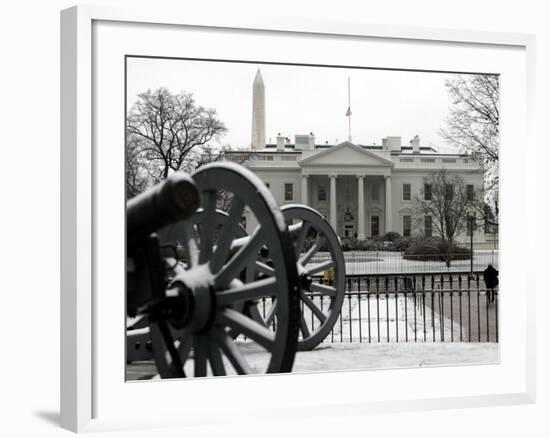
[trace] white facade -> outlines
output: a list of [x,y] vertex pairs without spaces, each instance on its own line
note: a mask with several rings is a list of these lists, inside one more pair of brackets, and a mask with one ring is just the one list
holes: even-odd
[[[469,155],[457,154],[441,154],[429,147],[421,147],[417,137],[411,141],[409,146],[401,146],[401,137],[387,137],[380,146],[363,146],[346,142],[336,145],[315,145],[313,136],[296,136],[295,144],[271,145],[251,152],[244,164],[258,175],[269,187],[279,205],[301,203],[313,207],[327,218],[339,236],[364,239],[394,231],[407,236],[410,221],[411,234],[415,234],[415,226],[419,223],[414,219],[413,204],[414,196],[420,196],[425,176],[444,167],[451,176],[457,174],[468,184],[473,185],[476,190],[482,187],[484,176],[483,170]],[[483,227],[473,236],[478,247],[486,242]],[[246,222],[250,232],[256,225],[254,217],[247,217]],[[457,240],[469,243],[469,236],[463,235]]]

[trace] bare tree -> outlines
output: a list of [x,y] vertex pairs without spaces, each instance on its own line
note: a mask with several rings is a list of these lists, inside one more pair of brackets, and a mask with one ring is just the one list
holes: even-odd
[[[209,163],[224,161],[229,161],[243,165],[250,159],[253,153],[251,152],[249,148],[244,149],[234,149],[227,145],[223,147],[204,147],[198,148],[190,153],[190,161],[195,170]],[[217,196],[217,208],[228,212],[233,198],[233,194],[222,191],[218,191]]]
[[441,238],[445,252],[444,257],[447,266],[451,266],[452,254],[456,237],[466,230],[469,215],[473,213],[479,200],[479,191],[469,189],[462,178],[457,175],[449,175],[446,169],[442,169],[425,177],[420,197],[416,196],[413,201],[415,216],[418,222],[423,221],[426,216],[431,216],[433,234]]
[[130,149],[132,145],[138,145],[138,155],[143,158],[149,178],[154,183],[167,177],[171,172],[182,170],[191,171],[193,163],[188,159],[191,151],[196,148],[204,145],[213,140],[217,140],[226,133],[226,127],[217,117],[215,109],[207,109],[196,104],[191,93],[173,94],[165,88],[160,88],[154,91],[149,90],[138,95],[138,99],[127,116],[127,148]]
[[142,192],[149,184],[149,180],[150,180],[146,164],[143,158],[140,145],[138,139],[133,138],[127,140],[126,157],[126,194],[127,198],[131,198]]
[[495,75],[457,75],[445,82],[452,104],[445,128],[440,130],[440,135],[450,144],[457,146],[461,151],[470,153],[485,168],[485,197],[491,209],[491,215],[485,218],[489,221],[496,224],[498,220],[499,148],[499,77]]

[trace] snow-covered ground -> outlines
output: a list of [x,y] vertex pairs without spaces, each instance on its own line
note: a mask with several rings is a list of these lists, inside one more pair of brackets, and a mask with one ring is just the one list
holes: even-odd
[[[346,273],[350,275],[373,274],[392,274],[415,273],[440,273],[466,271],[470,271],[470,260],[459,260],[453,261],[449,269],[444,262],[407,260],[403,259],[401,252],[381,251],[351,251],[344,253],[346,264]],[[476,250],[474,253],[474,260],[473,267],[474,271],[483,271],[490,263],[498,269],[499,261],[499,254],[498,250]],[[328,257],[328,253],[318,253],[312,261],[313,264],[318,263]]]
[[[400,297],[397,300],[391,296],[387,299],[381,294],[378,305],[371,303],[370,312],[370,324],[371,342],[369,342],[369,324],[366,315],[368,308],[365,297],[360,301],[356,298],[345,304],[342,310],[342,322],[338,321],[325,341],[312,351],[298,352],[294,363],[293,372],[304,372],[382,369],[408,367],[499,363],[499,349],[497,343],[481,343],[451,342],[451,322],[445,318],[435,318],[433,325],[430,317],[426,317],[426,342],[424,342],[424,332],[423,317],[411,300]],[[253,371],[262,372],[266,369],[269,356],[261,347],[251,342],[241,341],[239,347],[244,354]],[[130,380],[150,377],[157,372],[152,361],[128,365],[128,376]],[[455,322],[452,326],[455,341],[459,339],[460,327]],[[186,362],[186,374],[192,375],[193,364],[191,359]],[[225,369],[232,373],[232,367],[225,358]],[[378,327],[380,327],[380,342],[378,342]],[[416,316],[416,343],[415,340],[415,314]],[[403,342],[406,336],[410,342]],[[358,342],[360,332],[362,342]]]
[[[497,343],[451,343],[447,342],[433,343],[348,343],[322,344],[312,351],[302,352],[297,352],[292,372],[301,373],[331,371],[407,368],[433,366],[471,365],[493,364],[499,362],[499,348]],[[157,378],[155,366],[151,361],[128,365],[128,379]],[[261,372],[265,367],[267,358],[265,352],[258,347],[244,348],[247,360],[254,371]],[[192,360],[187,360],[186,369],[188,375],[192,375]],[[227,371],[232,374],[232,369],[228,362],[224,360]]]
[[374,343],[370,344],[358,343],[324,344],[309,352],[298,352],[294,363],[293,372],[299,372],[372,369],[382,369],[408,367],[452,365],[479,364],[498,363],[499,359],[498,344],[494,343],[410,343]]
[[[341,318],[335,324],[331,334],[326,338],[326,342],[387,342],[423,341],[430,342],[442,342],[454,340],[459,340],[462,328],[455,321],[451,321],[434,311],[433,320],[429,306],[424,308],[415,305],[412,297],[399,296],[380,294],[378,300],[365,294],[353,296],[345,300],[342,307]],[[306,319],[310,320],[310,312],[305,308]],[[421,312],[425,310],[425,315]]]

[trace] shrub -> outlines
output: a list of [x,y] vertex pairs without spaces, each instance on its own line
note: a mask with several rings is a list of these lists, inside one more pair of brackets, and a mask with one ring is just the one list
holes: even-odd
[[357,247],[357,239],[353,238],[343,238],[341,241],[341,246],[343,251],[351,251],[356,249]]
[[402,237],[399,233],[390,231],[392,232],[388,232],[381,237],[381,240],[384,241],[395,242],[401,239],[402,239]]
[[452,260],[466,260],[470,259],[470,249],[454,245],[449,252],[448,245],[438,238],[426,238],[413,242],[405,251],[403,258],[409,260],[434,261],[445,261],[447,254],[450,254]]
[[359,241],[358,244],[358,248],[359,250],[368,251],[374,251],[379,249],[379,245],[378,242],[372,239],[365,239],[367,240]]
[[405,251],[408,249],[411,243],[411,239],[406,237],[402,237],[394,242],[392,242],[392,249],[390,250],[397,251],[401,251],[399,252]]

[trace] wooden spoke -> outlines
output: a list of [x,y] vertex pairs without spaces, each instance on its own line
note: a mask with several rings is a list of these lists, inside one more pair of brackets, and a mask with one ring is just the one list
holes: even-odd
[[325,322],[327,317],[303,291],[300,291],[300,296],[302,300],[306,305],[313,313],[319,320],[322,324],[323,323]]
[[211,259],[214,240],[214,234],[216,227],[216,191],[207,191],[203,193],[204,206],[203,213],[203,221],[200,227],[200,247],[199,262],[200,264],[208,262]]
[[324,243],[325,238],[321,237],[318,237],[316,241],[308,251],[300,256],[299,261],[299,263],[303,265],[304,267],[310,261],[313,256],[317,253]]
[[268,327],[271,325],[276,315],[277,309],[277,301],[275,298],[272,302],[272,305],[267,315],[266,316],[265,322]]
[[189,268],[198,265],[199,253],[196,240],[195,240],[193,224],[189,221],[184,221],[182,229],[184,236],[183,243],[186,255],[187,255]]
[[240,333],[251,339],[270,352],[273,347],[275,338],[274,332],[257,322],[247,317],[241,313],[227,307],[222,313],[218,315],[217,319],[221,324],[235,329]]
[[305,339],[310,337],[311,335],[309,328],[305,320],[303,313],[302,313],[300,317],[300,330],[302,333],[302,337]]
[[240,375],[251,374],[251,370],[244,356],[229,335],[222,328],[218,328],[213,331],[213,339],[218,345],[229,360],[236,372]]
[[236,196],[233,199],[230,211],[225,224],[221,227],[217,241],[215,250],[211,260],[210,261],[210,268],[214,273],[218,271],[225,262],[228,256],[234,238],[236,234],[237,227],[239,227],[240,221],[245,207],[243,202]]
[[203,335],[194,335],[193,338],[194,362],[194,377],[207,377],[207,357],[208,353],[207,351],[208,343],[207,338]]
[[301,225],[301,226],[299,230],[298,235],[296,239],[295,247],[296,257],[299,257],[301,253],[305,239],[310,228],[310,224],[302,220]]
[[220,350],[216,344],[209,339],[208,346],[208,359],[210,363],[213,375],[216,376],[222,376],[226,375],[226,372],[222,357]]
[[277,283],[275,278],[271,277],[269,278],[255,281],[250,283],[240,284],[239,286],[222,291],[216,293],[216,302],[218,306],[227,306],[231,304],[267,297],[275,296],[277,293]]
[[256,321],[265,326],[268,327],[258,308],[258,305],[254,304],[252,304],[249,309],[251,318]]
[[311,287],[312,292],[317,292],[321,293],[326,296],[335,297],[337,292],[336,288],[335,288],[331,286],[320,283],[313,282],[310,287]]
[[163,339],[166,349],[166,353],[165,357],[169,371],[174,377],[186,377],[183,368],[183,364],[180,356],[174,344],[174,341],[169,329],[166,321],[160,320],[157,324]]
[[252,236],[222,268],[215,277],[215,288],[220,289],[228,286],[231,281],[238,276],[241,271],[255,259],[262,244],[264,243],[260,226],[258,227]]
[[315,265],[309,268],[306,268],[309,274],[313,275],[318,273],[329,269],[334,268],[335,264],[334,264],[333,260],[328,260],[326,261]]
[[275,270],[273,268],[262,262],[257,260],[255,263],[255,268],[256,272],[259,272],[265,275],[272,276],[276,275],[275,274]]

